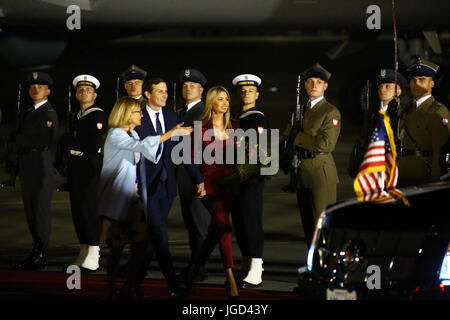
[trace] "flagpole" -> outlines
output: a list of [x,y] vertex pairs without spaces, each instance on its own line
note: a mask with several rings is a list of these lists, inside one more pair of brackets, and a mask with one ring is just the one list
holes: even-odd
[[397,77],[398,71],[398,53],[397,28],[396,24],[395,5],[395,0],[392,0],[392,12],[393,28],[393,32],[394,38],[393,36],[394,44],[394,80],[395,84],[394,88],[395,90],[394,95],[397,101],[398,101],[397,89],[398,83],[398,75]]

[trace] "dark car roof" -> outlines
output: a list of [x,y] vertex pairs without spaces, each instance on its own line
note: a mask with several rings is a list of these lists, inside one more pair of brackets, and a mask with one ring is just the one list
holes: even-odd
[[355,198],[341,202],[329,207],[326,212],[327,214],[326,227],[359,228],[357,229],[385,230],[389,229],[394,230],[430,230],[430,228],[436,228],[443,232],[450,232],[450,182],[441,182],[432,184],[418,186],[414,186],[400,189],[411,205],[410,207],[405,206],[401,200],[393,200],[385,203],[363,202],[359,201]]

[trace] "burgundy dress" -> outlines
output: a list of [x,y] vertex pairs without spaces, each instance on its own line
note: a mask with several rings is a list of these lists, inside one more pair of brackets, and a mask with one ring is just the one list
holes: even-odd
[[[206,164],[204,158],[200,166],[200,170],[204,177],[206,196],[202,199],[211,216],[211,220],[207,235],[199,250],[198,265],[203,265],[218,243],[224,268],[233,268],[232,241],[232,232],[230,218],[232,195],[223,185],[223,179],[233,173],[233,168],[225,163],[227,146],[234,143],[233,139],[229,138],[225,140],[216,140],[213,135],[210,141],[205,141],[204,135],[205,131],[212,128],[212,123],[202,125],[202,147],[203,151],[208,146],[212,148],[211,144],[218,144],[217,149],[222,143],[223,149],[223,163],[216,163]],[[233,129],[237,130],[237,124],[233,124]],[[214,157],[214,151],[210,154]]]

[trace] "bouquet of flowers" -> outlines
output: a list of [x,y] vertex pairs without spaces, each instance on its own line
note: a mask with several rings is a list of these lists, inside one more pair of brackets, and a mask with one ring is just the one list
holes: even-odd
[[[234,143],[235,151],[235,157],[233,174],[224,178],[223,180],[223,184],[234,189],[231,191],[237,191],[242,182],[253,176],[259,176],[261,171],[261,167],[267,167],[269,164],[267,160],[267,152],[261,148],[259,144],[249,145],[249,142],[244,141],[244,137],[242,137]],[[239,155],[243,155],[243,157],[239,157]]]

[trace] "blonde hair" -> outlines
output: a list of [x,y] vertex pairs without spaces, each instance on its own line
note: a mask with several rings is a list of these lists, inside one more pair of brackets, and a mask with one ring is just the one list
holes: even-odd
[[115,104],[110,114],[108,121],[108,126],[111,128],[121,128],[129,126],[129,121],[132,112],[139,111],[141,110],[141,107],[139,101],[133,98],[126,96],[128,97],[123,97],[118,100]]
[[[213,104],[218,97],[220,93],[225,92],[227,95],[230,102],[230,95],[227,89],[222,86],[214,86],[208,90],[206,97],[205,108],[204,112],[201,119],[203,124],[205,124],[212,121]],[[225,129],[232,129],[230,110],[231,105],[225,114],[223,119],[224,121],[224,125]]]

